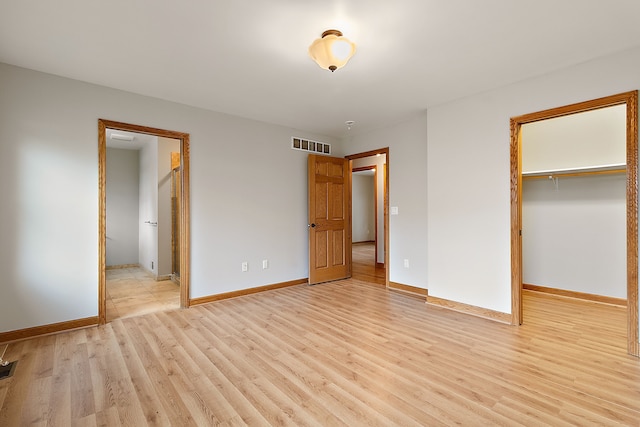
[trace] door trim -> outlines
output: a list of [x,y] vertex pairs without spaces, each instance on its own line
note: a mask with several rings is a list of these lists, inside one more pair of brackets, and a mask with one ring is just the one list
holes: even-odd
[[510,118],[510,131],[511,135],[510,148],[511,215],[511,278],[512,324],[517,325],[522,324],[522,243],[521,236],[522,216],[521,125],[528,123],[616,105],[627,105],[626,121],[627,203],[627,334],[629,355],[640,356],[638,321],[638,90],[606,97]]
[[180,264],[181,275],[180,290],[180,307],[185,308],[190,306],[190,225],[190,193],[189,189],[190,165],[189,158],[190,152],[189,139],[189,133],[178,132],[119,122],[102,119],[98,119],[98,148],[99,170],[98,192],[99,216],[99,236],[98,245],[99,267],[98,294],[98,316],[99,324],[106,324],[106,128],[110,129],[140,133],[180,140],[180,151],[182,171],[181,183],[182,187],[181,202],[181,208]]
[[[384,187],[383,191],[384,197],[383,203],[384,209],[384,250],[385,254],[384,258],[385,268],[385,287],[389,287],[390,268],[389,259],[389,197],[389,166],[390,162],[389,147],[354,154],[344,157],[350,161],[350,168],[352,168],[351,160],[352,161],[356,159],[385,154],[385,167],[383,171],[384,176],[383,177]],[[376,255],[376,263],[377,261],[377,253]]]

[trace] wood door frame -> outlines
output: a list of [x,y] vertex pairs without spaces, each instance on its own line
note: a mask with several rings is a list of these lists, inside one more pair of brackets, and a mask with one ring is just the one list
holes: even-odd
[[190,138],[188,133],[172,131],[125,123],[102,119],[98,119],[98,148],[99,170],[98,192],[99,216],[99,238],[98,245],[99,267],[98,296],[98,318],[101,325],[106,324],[106,181],[106,129],[125,131],[175,139],[180,140],[180,151],[182,171],[181,178],[182,193],[181,198],[181,213],[180,224],[181,228],[180,245],[180,268],[181,272],[180,293],[180,307],[185,308],[190,306],[190,222],[189,208],[190,206],[189,175],[190,164],[189,159],[190,148],[189,144]]
[[[171,276],[173,281],[180,285],[179,277],[180,263],[180,243],[179,238],[176,240],[176,227],[179,233],[180,224],[175,224],[175,215],[180,215],[181,211],[180,205],[182,200],[181,196],[181,192],[178,192],[177,202],[176,204],[172,201],[171,212],[172,210],[171,219],[172,223],[171,232],[171,247],[172,271]],[[171,152],[171,194],[172,200],[178,189],[180,189],[181,177],[180,152]],[[179,173],[178,183],[175,182],[175,173]],[[176,251],[178,254],[178,258],[176,261]],[[178,275],[176,279],[176,271],[178,271]],[[177,205],[177,211],[175,208]]]
[[[374,184],[374,244],[375,250],[374,268],[378,268],[378,257],[377,259],[378,251],[378,185],[378,168],[374,165],[369,165],[371,166],[366,166],[354,168],[351,165],[351,173],[361,172],[366,171],[373,170],[374,174],[373,176]],[[353,187],[351,193],[353,199]],[[352,161],[348,164],[352,165]],[[353,223],[353,215],[352,217],[352,225]],[[353,210],[353,203],[352,208]],[[352,235],[353,237],[353,230]],[[353,177],[352,180],[353,183]]]
[[640,357],[638,322],[638,92],[637,90],[515,117],[510,118],[510,131],[511,137],[510,148],[511,216],[511,294],[512,324],[517,325],[522,324],[522,189],[521,126],[527,123],[579,113],[617,105],[626,105],[626,147],[627,181],[626,197],[627,213],[627,325],[628,353]]
[[[390,160],[389,151],[389,147],[379,149],[350,155],[345,157],[350,161],[349,165],[351,170],[353,170],[352,161],[356,159],[385,154],[385,167],[383,171],[384,175],[383,180],[384,185],[383,190],[383,208],[384,216],[383,220],[384,224],[384,240],[385,286],[389,288],[389,204],[389,166]],[[377,263],[377,228],[376,226],[376,265]],[[377,214],[377,205],[376,207],[376,216]]]

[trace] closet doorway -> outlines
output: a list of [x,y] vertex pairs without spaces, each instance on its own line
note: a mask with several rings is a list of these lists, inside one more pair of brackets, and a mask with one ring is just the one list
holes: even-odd
[[[638,356],[638,189],[637,176],[638,160],[637,137],[637,91],[617,95],[517,117],[511,119],[511,243],[512,285],[512,324],[520,324],[524,321],[522,311],[523,267],[523,233],[528,236],[533,224],[528,220],[526,224],[529,229],[523,230],[523,178],[528,180],[527,194],[540,194],[541,188],[548,193],[541,199],[545,203],[560,201],[562,210],[544,212],[558,212],[558,217],[567,216],[567,209],[576,209],[561,200],[560,185],[569,194],[577,188],[581,195],[586,194],[584,188],[593,187],[590,191],[601,185],[616,185],[622,199],[616,208],[619,221],[624,222],[625,194],[624,179],[626,171],[626,258],[621,247],[618,256],[626,259],[627,340],[629,353]],[[548,162],[553,167],[531,167],[536,162],[530,158],[532,151],[523,150],[523,134],[527,134],[527,141],[533,141],[534,129],[551,129],[551,123],[560,123],[559,118],[563,118],[563,124],[590,116],[609,114],[622,111],[620,122],[620,146],[617,153],[610,154],[617,149],[602,143],[598,148],[589,147],[584,137],[584,145],[563,149],[562,144],[550,145],[559,159],[550,159],[564,165],[562,157],[569,163],[568,167],[561,167]],[[625,245],[625,231],[623,224],[614,224],[618,228],[619,244]],[[625,294],[625,274],[622,270],[615,273],[622,282],[618,294]],[[533,266],[537,261],[532,261],[530,252],[526,262]],[[576,241],[584,237],[579,232],[574,235]],[[523,152],[529,152],[526,163],[523,159]],[[561,274],[561,268],[551,266],[556,269],[554,274]],[[527,203],[527,214],[534,212]],[[545,259],[546,265],[553,264],[553,260]],[[527,242],[527,248],[532,248],[531,238]],[[619,269],[625,270],[623,261]],[[583,180],[593,180],[587,185]],[[548,209],[549,205],[538,209]]]
[[[149,161],[139,162],[140,168],[158,169],[139,173],[140,191],[140,210],[136,217],[135,230],[130,234],[135,234],[134,240],[139,238],[139,253],[130,255],[140,265],[124,265],[127,271],[121,271],[125,275],[130,274],[132,283],[151,274],[154,283],[165,285],[172,285],[169,280],[157,282],[157,280],[170,279],[179,285],[179,307],[189,307],[189,134],[99,119],[98,125],[99,168],[99,287],[98,291],[99,323],[104,325],[107,321],[107,207],[107,143],[115,132],[121,139],[136,138],[155,140],[156,149],[148,151],[154,154],[143,154],[142,149],[140,156],[151,156]],[[154,250],[144,250],[144,246],[155,243],[157,254],[146,260],[148,253],[154,254]],[[147,187],[158,189],[142,198],[142,188]],[[160,165],[164,165],[166,156],[166,171],[159,171]],[[162,290],[153,288],[159,299]],[[127,150],[110,150],[111,155]],[[111,259],[115,257],[114,248],[110,248]],[[162,164],[157,160],[162,153]],[[166,209],[159,209],[159,205],[166,206]],[[164,231],[158,233],[160,225]],[[156,286],[146,282],[145,286]],[[159,251],[162,247],[167,250]]]

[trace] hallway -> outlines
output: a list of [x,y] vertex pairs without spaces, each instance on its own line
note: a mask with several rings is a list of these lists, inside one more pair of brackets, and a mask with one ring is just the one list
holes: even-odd
[[110,269],[106,270],[106,290],[107,298],[106,305],[107,323],[119,318],[130,317],[165,310],[178,308],[180,304],[180,287],[170,280],[156,281],[140,267],[132,268]]
[[385,267],[376,267],[375,256],[375,242],[364,242],[362,243],[354,243],[352,246],[352,278],[368,282],[385,285]]

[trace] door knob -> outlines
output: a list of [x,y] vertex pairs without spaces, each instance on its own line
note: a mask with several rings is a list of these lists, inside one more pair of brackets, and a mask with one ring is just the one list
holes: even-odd
[[314,228],[317,226],[315,225],[317,224],[313,223],[309,225],[309,227]]

